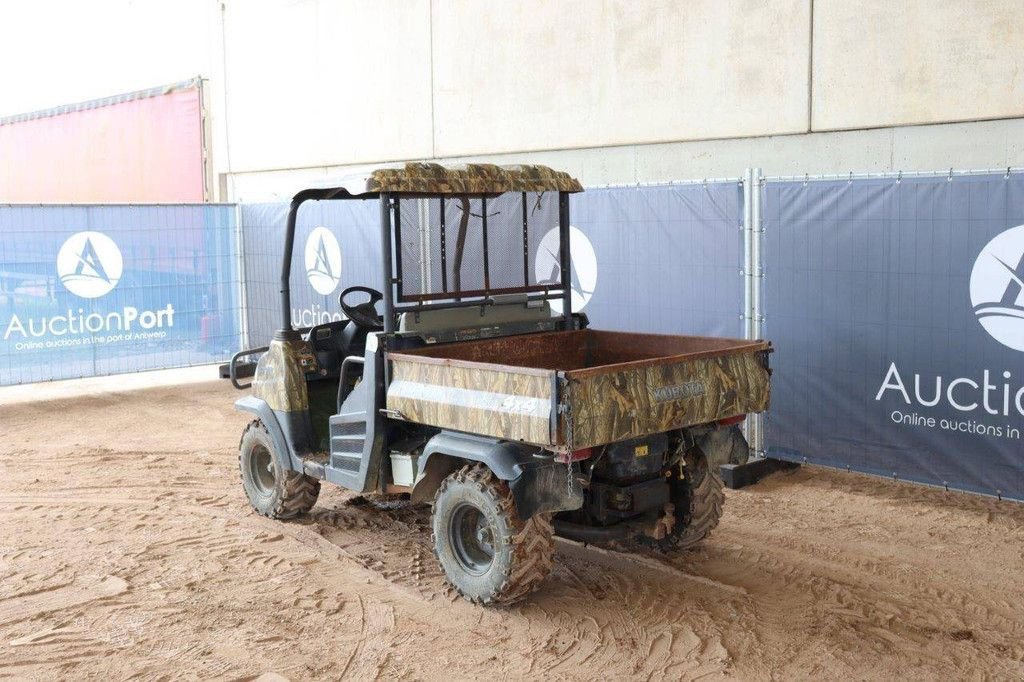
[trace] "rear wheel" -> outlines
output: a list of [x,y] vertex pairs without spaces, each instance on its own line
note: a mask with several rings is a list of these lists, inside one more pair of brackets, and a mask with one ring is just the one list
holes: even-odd
[[669,550],[688,549],[703,541],[719,523],[724,502],[724,486],[716,467],[709,466],[707,459],[699,449],[695,448],[685,455],[682,471],[676,466],[669,475],[670,496],[673,516],[670,533],[657,542],[662,549]]
[[475,603],[510,604],[520,600],[536,589],[550,571],[554,548],[550,514],[536,514],[527,521],[520,520],[509,487],[483,465],[468,465],[447,477],[435,495],[432,520],[434,552],[449,582],[464,597]]
[[251,421],[244,431],[239,445],[239,465],[243,488],[253,509],[264,516],[277,519],[288,519],[307,512],[315,505],[320,489],[320,482],[316,479],[281,467],[271,438],[262,420]]

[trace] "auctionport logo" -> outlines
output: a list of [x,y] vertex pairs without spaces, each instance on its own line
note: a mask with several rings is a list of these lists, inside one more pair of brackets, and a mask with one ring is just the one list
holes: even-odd
[[[97,304],[69,307],[55,314],[24,318],[15,312],[4,327],[3,341],[14,340],[14,350],[52,349],[124,341],[132,341],[165,337],[168,329],[173,327],[175,310],[171,302],[158,310],[141,309],[130,305],[104,311],[96,310]],[[124,261],[118,245],[108,235],[95,231],[83,231],[71,235],[58,250],[56,261],[57,274],[64,287],[72,294],[81,298],[98,299],[113,290],[123,275]]]
[[57,272],[61,282],[69,292],[83,298],[97,298],[109,293],[117,284],[123,272],[123,258],[118,246],[110,237],[100,232],[92,231],[82,231],[74,234],[65,241],[57,254]]
[[313,289],[323,295],[328,295],[334,292],[341,278],[342,257],[339,245],[334,235],[326,227],[316,227],[306,240],[304,261],[308,279]]
[[[903,373],[895,362],[891,362],[874,400],[900,401],[910,407],[893,410],[889,416],[892,422],[899,425],[964,433],[1020,441],[1023,433],[1018,419],[1024,416],[1024,387],[1011,371],[984,369],[973,376],[950,377]],[[1024,224],[1007,230],[993,238],[976,258],[970,280],[970,295],[975,315],[988,334],[1008,348],[1024,352]],[[929,408],[942,410],[937,414],[929,414]]]
[[[575,227],[570,227],[570,282],[572,307],[574,312],[581,311],[593,296],[597,281],[597,259],[592,244],[583,232]],[[535,273],[538,283],[558,283],[561,279],[561,270],[559,262],[559,239],[558,228],[552,228],[542,239],[535,260]],[[552,310],[557,314],[562,314],[562,301],[553,298],[550,302]]]
[[984,248],[974,264],[970,281],[970,295],[975,314],[981,324],[992,337],[1003,345],[1024,353],[1024,224],[1007,230],[993,238]]

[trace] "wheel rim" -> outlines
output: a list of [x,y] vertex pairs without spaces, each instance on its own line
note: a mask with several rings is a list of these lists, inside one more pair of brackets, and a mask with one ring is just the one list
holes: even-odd
[[275,479],[272,456],[268,449],[262,446],[258,445],[253,448],[249,460],[250,477],[257,490],[263,495],[267,495],[273,492],[275,485]]
[[494,558],[493,529],[485,514],[473,505],[463,503],[454,510],[449,526],[449,535],[452,540],[453,554],[464,570],[474,575],[481,575],[489,569]]

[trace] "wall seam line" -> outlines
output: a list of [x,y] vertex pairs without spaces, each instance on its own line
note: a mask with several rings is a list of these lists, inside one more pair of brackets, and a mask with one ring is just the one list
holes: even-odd
[[428,35],[430,78],[430,82],[431,114],[430,118],[431,136],[431,158],[436,160],[437,156],[436,143],[435,86],[435,71],[434,52],[433,29],[434,7],[434,0],[428,0]]
[[809,45],[808,60],[807,81],[808,85],[807,100],[807,132],[810,133],[814,131],[813,124],[813,100],[814,78],[813,66],[814,48],[814,0],[809,0]]

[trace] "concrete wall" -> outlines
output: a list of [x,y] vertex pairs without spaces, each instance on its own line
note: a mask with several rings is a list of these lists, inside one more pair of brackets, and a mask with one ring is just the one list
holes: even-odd
[[[376,15],[344,9],[326,12],[327,1],[279,4],[280,12],[303,20],[288,26],[303,38],[281,37],[278,19],[257,19],[285,45],[304,44],[301,62],[325,73],[325,42],[378,42],[382,51],[346,52],[342,63],[353,69],[338,95],[312,92],[330,82],[303,77],[293,107],[256,106],[269,93],[257,75],[235,77],[267,46],[259,40],[229,42],[228,103],[245,102],[245,122],[232,114],[232,193],[243,199],[283,197],[301,186],[379,164],[414,159],[542,162],[569,170],[591,185],[734,176],[753,164],[774,175],[1024,166],[1024,3],[1019,0],[775,0],[661,1],[567,0],[496,3],[483,0],[423,0],[385,4]],[[224,15],[232,37],[246,16],[264,12],[233,1]],[[356,129],[328,124],[355,119],[364,122]],[[352,105],[368,108],[359,115],[346,111]]]
[[[1007,120],[749,138],[456,157],[448,158],[445,162],[480,161],[499,163],[541,163],[573,173],[586,186],[617,184],[654,183],[711,178],[738,178],[746,167],[761,167],[766,175],[805,175],[911,171],[942,171],[954,167],[958,169],[995,169],[1024,167],[1024,117]],[[234,195],[243,201],[285,200],[304,187],[329,183],[331,179],[372,168],[377,164],[358,164],[235,174],[232,181]]]
[[647,182],[736,175],[754,164],[773,174],[1024,166],[1024,0],[558,0],[180,0],[170,3],[125,0],[0,2],[0,63],[19,67],[0,69],[0,116],[185,79],[198,72],[210,78],[214,160],[227,198],[255,199],[281,196],[310,181],[323,181],[362,166],[423,159],[545,162],[572,171],[589,184]]

